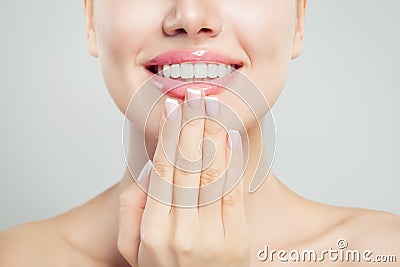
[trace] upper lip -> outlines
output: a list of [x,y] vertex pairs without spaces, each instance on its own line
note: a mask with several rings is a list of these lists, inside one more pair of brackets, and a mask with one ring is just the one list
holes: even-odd
[[146,69],[152,66],[159,66],[176,64],[187,63],[194,63],[198,62],[223,64],[228,65],[233,65],[237,69],[243,66],[243,64],[240,60],[234,59],[230,57],[223,54],[206,49],[181,49],[177,50],[173,50],[167,51],[155,57],[150,59],[145,65]]

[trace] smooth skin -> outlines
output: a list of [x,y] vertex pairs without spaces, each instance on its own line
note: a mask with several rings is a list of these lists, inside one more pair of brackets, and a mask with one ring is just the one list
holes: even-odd
[[[227,159],[240,161],[243,152],[241,142],[230,150],[228,133],[207,119],[198,119],[177,131],[186,119],[198,114],[208,115],[206,100],[202,95],[198,107],[193,109],[181,101],[176,120],[166,120],[165,98],[155,107],[151,125],[146,133],[153,169],[144,179],[150,194],[146,194],[132,179],[131,173],[127,170],[120,182],[86,203],[63,214],[46,220],[19,225],[0,233],[0,266],[80,266],[91,267],[140,266],[279,266],[285,264],[291,266],[365,266],[396,266],[400,260],[400,216],[385,212],[326,205],[305,199],[290,190],[271,172],[257,192],[249,194],[247,189],[257,165],[258,151],[250,151],[249,164],[240,182],[228,195],[209,205],[191,209],[162,204],[148,196],[157,193],[157,175],[177,185],[190,185],[207,184],[217,179],[222,169],[232,168]],[[283,87],[290,61],[301,54],[304,38],[306,0],[256,0],[251,4],[243,0],[167,0],[146,1],[142,0],[102,0],[84,1],[88,52],[99,59],[105,81],[113,99],[120,110],[125,111],[133,94],[148,77],[143,65],[150,57],[157,55],[165,49],[178,49],[182,47],[212,49],[235,57],[243,62],[242,72],[258,85],[271,106],[275,103]],[[257,253],[267,245],[270,250],[322,250],[336,247],[338,238],[346,238],[350,249],[371,250],[375,255],[397,255],[397,263],[377,264],[364,262],[356,263],[323,261],[314,263],[304,262],[282,262],[278,260],[262,262],[257,259]],[[182,172],[167,163],[160,148],[160,125],[165,125],[164,132],[173,148],[182,148],[182,156],[195,159],[208,153],[199,154],[197,143],[206,136],[216,144],[217,159],[211,169],[197,174]],[[147,159],[137,148],[143,139],[141,124],[146,116],[138,109],[130,127],[131,141],[128,162],[140,171]],[[250,147],[261,147],[263,133],[257,132],[256,122],[238,107],[238,113],[246,123]],[[202,198],[201,188],[196,195],[180,195],[175,190],[165,191],[172,203]],[[220,93],[218,100],[236,108],[237,99],[227,93]],[[222,180],[237,176],[237,169],[232,169]]]

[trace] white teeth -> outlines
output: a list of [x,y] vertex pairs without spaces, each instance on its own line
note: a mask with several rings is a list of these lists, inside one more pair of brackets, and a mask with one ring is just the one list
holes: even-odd
[[218,69],[217,64],[208,64],[208,77],[211,78],[216,78],[218,74]]
[[205,63],[195,63],[194,66],[195,78],[207,78],[207,64]]
[[229,75],[232,71],[233,73],[233,68],[231,66],[227,66],[226,71],[227,75]]
[[181,76],[180,69],[180,65],[178,64],[175,64],[171,65],[170,71],[172,79],[173,78],[179,78]]
[[218,67],[218,75],[219,77],[223,77],[226,76],[226,66],[222,64],[219,64]]
[[169,78],[171,76],[170,67],[169,65],[164,65],[163,67],[163,71],[161,75],[162,75],[167,78]]
[[159,66],[155,66],[155,71],[157,71],[157,74],[166,78],[181,79],[185,81],[193,80],[193,78],[200,80],[204,80],[213,79],[218,77],[221,78],[226,76],[233,72],[236,69],[231,65],[220,64],[212,63],[208,63],[201,62],[199,63],[187,63],[167,65]]
[[182,63],[180,66],[180,70],[181,74],[180,75],[182,79],[189,79],[193,78],[194,74],[194,68],[193,64],[187,63]]

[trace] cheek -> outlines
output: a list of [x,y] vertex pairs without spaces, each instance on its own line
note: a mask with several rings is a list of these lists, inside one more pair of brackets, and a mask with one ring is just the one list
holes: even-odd
[[[117,5],[114,0],[104,0],[99,2],[95,9],[95,22],[99,60],[104,79],[111,96],[118,107],[124,113],[126,110],[130,100],[140,86],[148,77],[142,68],[138,68],[139,64],[137,58],[155,30],[151,28],[160,25],[153,20],[154,17],[161,18],[161,15],[154,13],[155,8],[151,2],[145,1],[137,1],[119,0]],[[142,14],[152,14],[145,16]]]
[[[242,47],[247,53],[250,60],[250,64],[249,69],[244,69],[244,74],[248,76],[260,89],[271,107],[274,105],[284,85],[287,75],[291,58],[292,48],[295,26],[296,11],[291,1],[265,1],[256,1],[257,5],[247,5],[242,7],[241,11],[236,14],[236,18],[241,18],[235,21],[234,29],[236,29],[235,34],[240,41]],[[266,113],[268,107],[262,107]]]
[[151,33],[151,28],[154,23],[152,20],[152,16],[143,16],[143,14],[154,14],[152,5],[143,1],[135,1],[119,0],[117,5],[114,0],[103,0],[95,10],[96,10],[95,16],[96,22],[99,50],[105,54],[110,54],[118,60],[124,60],[124,56],[128,54],[134,55],[138,53]]

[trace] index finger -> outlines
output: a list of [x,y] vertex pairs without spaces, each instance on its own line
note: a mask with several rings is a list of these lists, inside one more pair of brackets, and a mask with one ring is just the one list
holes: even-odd
[[170,211],[172,202],[172,189],[175,157],[181,123],[182,112],[179,103],[176,99],[166,98],[165,102],[164,111],[161,117],[159,129],[159,134],[158,141],[153,160],[153,167],[150,177],[147,202],[146,206],[155,214],[161,215],[168,215]]

